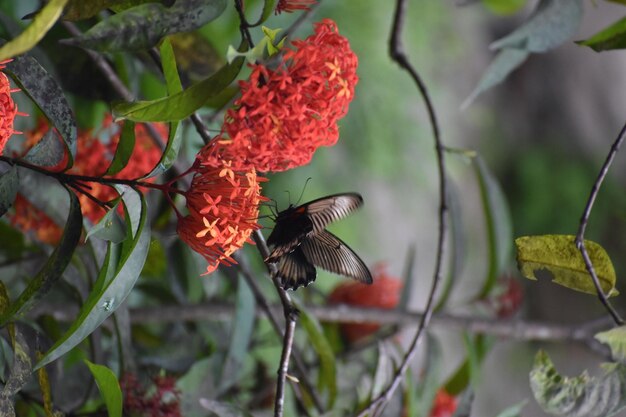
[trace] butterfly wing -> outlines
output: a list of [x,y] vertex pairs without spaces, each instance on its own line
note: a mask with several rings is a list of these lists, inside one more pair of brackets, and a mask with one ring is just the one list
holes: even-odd
[[357,193],[344,193],[324,197],[310,202],[297,208],[303,207],[306,208],[306,212],[312,223],[312,233],[315,234],[324,230],[330,223],[346,217],[353,212],[362,206],[363,202],[362,196]]
[[286,290],[290,289],[295,290],[301,286],[306,286],[316,279],[316,269],[306,258],[300,247],[296,247],[294,250],[281,256],[279,259],[277,267],[277,276],[280,281],[282,287]]
[[266,261],[272,263],[278,262],[279,258],[285,254],[290,252],[302,242],[304,238],[312,234],[316,234],[324,230],[328,224],[339,219],[346,217],[361,206],[364,200],[358,193],[344,193],[323,197],[297,207],[291,207],[278,213],[275,226],[267,241],[271,251]]
[[334,273],[352,278],[370,285],[373,281],[370,271],[358,255],[336,236],[325,230],[313,235],[303,240],[299,248],[308,261],[314,265],[321,268]]

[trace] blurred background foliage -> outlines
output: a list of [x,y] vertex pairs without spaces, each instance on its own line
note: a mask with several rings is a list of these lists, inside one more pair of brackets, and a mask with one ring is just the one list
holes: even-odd
[[[478,98],[468,109],[460,110],[461,103],[471,93],[493,56],[487,46],[520,25],[535,1],[411,1],[403,40],[409,57],[418,68],[431,92],[447,147],[479,153],[497,179],[508,203],[498,209],[509,210],[513,236],[555,233],[574,234],[593,181],[622,121],[626,80],[624,52],[597,53],[570,42],[544,55],[534,55],[504,82]],[[359,84],[348,114],[340,123],[341,138],[335,147],[318,149],[310,165],[270,176],[263,193],[284,209],[302,194],[302,202],[337,192],[358,191],[364,196],[365,208],[358,214],[330,227],[371,266],[384,261],[391,275],[402,277],[408,256],[415,255],[409,306],[419,310],[424,304],[434,268],[438,184],[431,130],[423,105],[411,80],[388,58],[388,43],[392,3],[363,0],[359,1],[323,1],[309,19],[333,18],[359,58]],[[282,348],[266,319],[258,320],[250,340],[243,340],[242,351],[233,350],[234,327],[250,325],[252,318],[230,318],[215,321],[141,324],[132,326],[133,355],[143,368],[179,376],[177,387],[184,393],[185,415],[197,416],[207,413],[195,401],[204,396],[258,406],[268,399]],[[130,307],[191,304],[209,300],[220,306],[254,302],[232,268],[201,278],[205,262],[180,242],[166,220],[171,214],[159,196],[151,196],[154,236],[144,271],[128,301]],[[446,156],[455,196],[460,259],[452,295],[444,310],[459,313],[481,313],[474,300],[485,281],[489,260],[485,218],[477,178],[466,152],[450,152]],[[563,373],[577,373],[603,359],[582,346],[530,343],[506,340],[493,342],[477,382],[474,415],[489,415],[530,396],[527,374],[539,345],[547,348]],[[83,129],[99,127],[115,96],[105,79],[82,50],[55,43],[68,34],[56,25],[33,54],[61,81]],[[179,34],[173,41],[179,66],[184,69],[184,85],[206,77],[224,64],[226,47],[239,43],[238,19],[231,1],[223,15],[197,32],[198,40]],[[540,282],[521,282],[511,251],[506,269],[524,288],[524,304],[516,319],[575,323],[604,314],[595,298]],[[625,269],[626,195],[623,190],[626,164],[619,155],[593,211],[587,238],[601,243],[611,256],[619,278]],[[52,387],[55,403],[69,408],[92,387],[71,382],[85,380],[88,370],[74,365],[97,350],[107,351],[107,364],[114,370],[122,361],[113,345],[115,331],[110,323],[97,331],[91,341],[63,358],[64,383]],[[25,238],[2,221],[3,282],[14,296],[24,287],[24,277],[32,276],[50,249]],[[115,53],[109,56],[121,78],[142,98],[153,99],[167,94],[157,69],[146,54]],[[375,373],[376,345],[362,351],[345,351],[336,325],[324,327],[340,361],[339,392],[343,395]],[[447,381],[465,358],[467,344],[458,330],[434,329],[438,342],[427,343],[422,357],[430,358],[428,350],[439,350],[437,387]],[[606,26],[623,6],[602,2],[584,1],[584,17],[576,39],[584,39]],[[24,23],[19,18],[38,8],[38,1],[0,0],[5,39]],[[342,279],[320,271],[316,284],[297,293],[305,301],[319,305]],[[202,143],[192,127],[185,124],[181,166],[189,165]],[[18,107],[31,116],[17,119],[16,131],[33,129],[38,111],[25,96],[17,95]],[[44,313],[38,323],[55,340],[64,325]],[[253,246],[242,250],[255,271],[263,271],[262,260]],[[282,14],[266,21],[271,28],[287,28],[295,15]],[[48,297],[57,303],[72,302],[69,288],[58,288]],[[278,301],[269,280],[259,279],[260,287],[272,302]],[[80,264],[72,265],[68,273],[71,286],[79,280]],[[312,30],[308,21],[299,27],[294,37],[306,37]],[[530,403],[521,415],[545,415],[536,405]],[[292,396],[288,394],[288,415],[297,415]],[[248,10],[260,10],[262,1],[246,1]],[[216,134],[223,119],[215,117],[209,127]],[[100,17],[77,23],[82,29],[92,26]],[[307,335],[300,330],[296,344],[307,345]],[[398,415],[398,404],[389,407],[388,415]],[[8,361],[8,344],[3,340],[2,353]],[[617,298],[616,306],[623,309],[624,303]],[[8,262],[24,256],[22,263]],[[401,341],[411,332],[401,332]],[[626,291],[618,279],[618,290]]]

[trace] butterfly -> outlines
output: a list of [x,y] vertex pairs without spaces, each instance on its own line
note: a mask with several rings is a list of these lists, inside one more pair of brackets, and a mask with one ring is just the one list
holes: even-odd
[[370,285],[373,281],[370,271],[358,255],[336,236],[324,229],[332,222],[348,216],[364,203],[361,195],[354,193],[343,193],[320,198],[296,207],[291,206],[277,214],[274,228],[267,240],[271,253],[264,261],[277,264],[277,275],[283,288],[295,290],[301,286],[306,286],[316,279],[316,267],[341,275],[353,278]]

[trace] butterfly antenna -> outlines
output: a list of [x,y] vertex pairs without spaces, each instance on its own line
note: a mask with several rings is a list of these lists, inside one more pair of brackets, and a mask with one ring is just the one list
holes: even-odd
[[307,186],[309,182],[312,178],[313,177],[308,177],[307,180],[306,180],[300,195],[295,205],[297,206],[300,202],[303,196]]

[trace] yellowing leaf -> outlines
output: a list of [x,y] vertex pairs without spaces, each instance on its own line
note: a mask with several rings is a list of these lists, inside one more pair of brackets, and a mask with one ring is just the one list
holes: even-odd
[[18,36],[4,45],[0,49],[0,61],[22,54],[30,50],[37,44],[60,17],[64,7],[68,0],[51,0],[34,18],[31,24]]
[[598,341],[609,346],[613,359],[618,362],[623,364],[626,363],[626,326],[621,326],[599,333],[594,336]]
[[[536,280],[535,271],[545,269],[552,273],[554,283],[561,285],[574,290],[591,294],[596,294],[596,290],[591,277],[586,268],[583,258],[575,244],[575,235],[544,235],[540,236],[526,236],[515,239],[518,267],[521,273],[527,278]],[[585,246],[592,262],[604,293],[610,296],[619,294],[615,288],[616,278],[614,268],[606,251],[597,243],[585,240]]]

